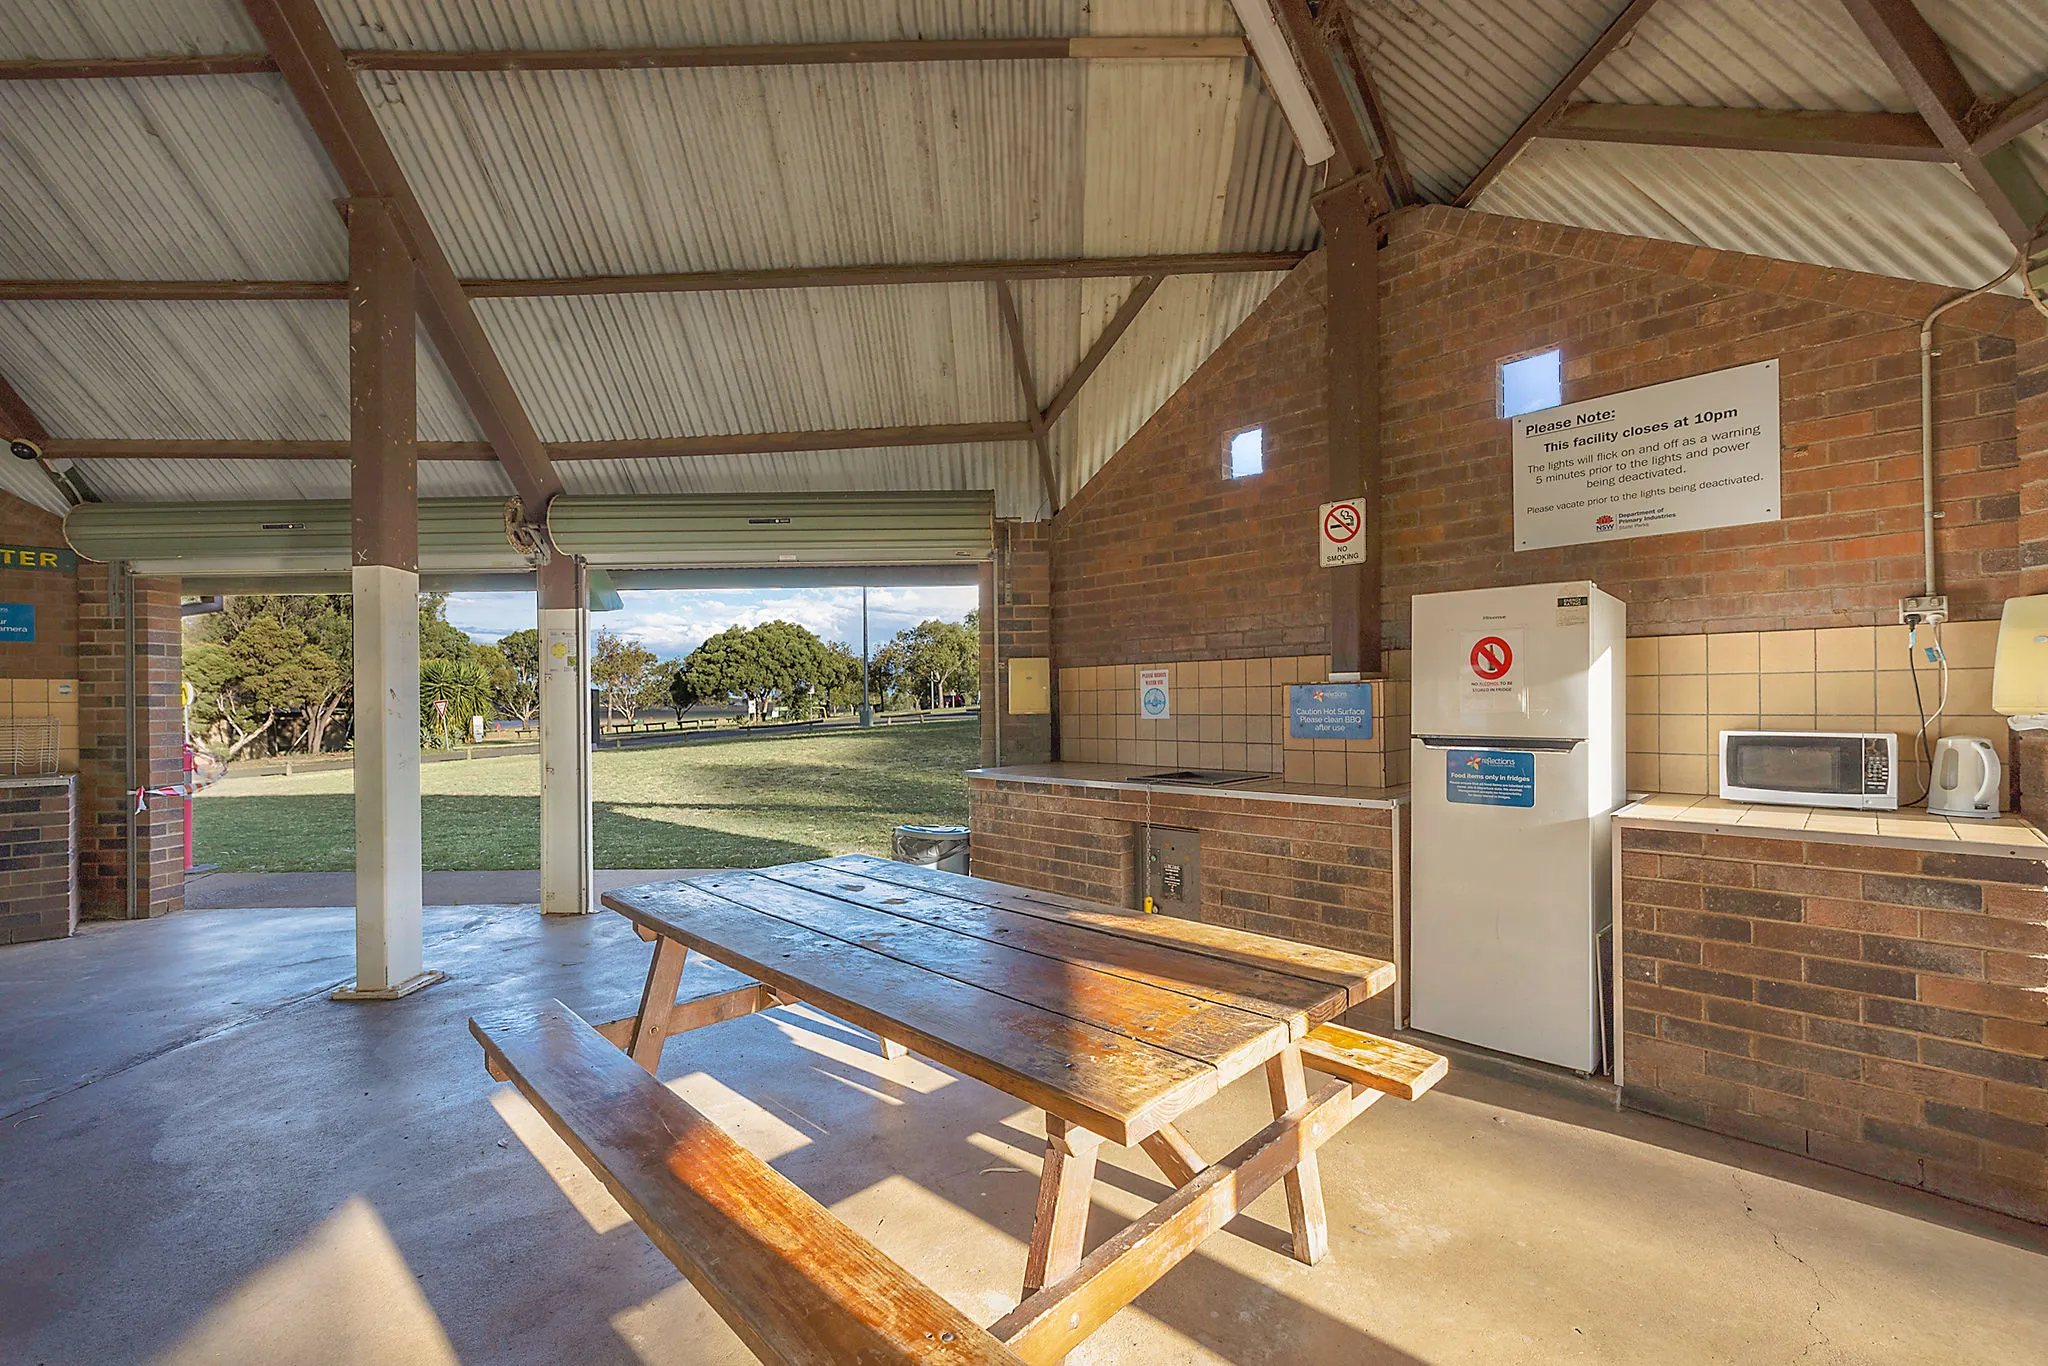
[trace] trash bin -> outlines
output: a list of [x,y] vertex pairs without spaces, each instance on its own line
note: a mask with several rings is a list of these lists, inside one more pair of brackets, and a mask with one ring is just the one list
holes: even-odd
[[968,874],[970,833],[967,827],[951,825],[903,825],[895,828],[893,839],[893,857],[898,861],[936,868],[951,873]]

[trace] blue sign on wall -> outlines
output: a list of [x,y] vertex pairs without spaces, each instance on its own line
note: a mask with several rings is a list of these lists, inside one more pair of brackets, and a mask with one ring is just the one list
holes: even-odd
[[1289,735],[1296,739],[1368,739],[1373,737],[1372,685],[1367,683],[1292,684],[1289,688]]
[[1447,752],[1447,798],[1450,803],[1528,808],[1534,805],[1535,781],[1535,756],[1532,752],[1492,750],[1453,749]]
[[31,642],[35,641],[35,609],[33,604],[9,603],[0,603],[0,641]]

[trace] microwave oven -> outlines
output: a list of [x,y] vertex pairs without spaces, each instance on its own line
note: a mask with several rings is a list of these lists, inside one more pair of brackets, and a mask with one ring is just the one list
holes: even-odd
[[1890,733],[1759,731],[1721,731],[1720,736],[1720,797],[1733,801],[1873,810],[1899,809],[1897,735]]

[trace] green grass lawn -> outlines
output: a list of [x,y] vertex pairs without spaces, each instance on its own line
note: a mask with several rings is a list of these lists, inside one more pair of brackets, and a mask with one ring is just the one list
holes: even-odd
[[[978,724],[972,720],[817,733],[785,739],[734,739],[655,749],[598,751],[593,760],[595,863],[600,868],[748,867],[850,852],[889,853],[891,827],[906,823],[966,823],[967,803],[963,770],[978,762]],[[353,773],[340,770],[305,775],[229,777],[194,799],[195,859],[231,871],[342,871],[354,868]],[[531,869],[538,866],[539,760],[529,755],[423,765],[422,829],[425,867],[431,870]]]

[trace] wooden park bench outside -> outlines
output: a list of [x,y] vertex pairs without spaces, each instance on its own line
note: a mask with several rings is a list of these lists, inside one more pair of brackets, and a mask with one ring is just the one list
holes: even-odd
[[[1316,1149],[1384,1094],[1414,1100],[1446,1073],[1440,1055],[1334,1024],[1329,1017],[1392,983],[1388,964],[1185,921],[1164,921],[921,868],[856,857],[618,891],[604,898],[656,946],[638,1013],[593,1027],[557,1002],[530,1014],[471,1021],[493,1075],[511,1079],[756,1355],[767,1362],[1057,1362],[1276,1182],[1285,1185],[1297,1259],[1313,1264],[1328,1248]],[[800,1000],[1047,1109],[1048,1144],[1021,1305],[983,1331],[654,1079],[663,1044],[677,1033]],[[1083,1257],[1082,1243],[1097,1152],[1105,1139],[1142,1147],[1177,1188],[1167,1200]],[[1230,1078],[1263,1065],[1275,1120],[1223,1158],[1207,1163],[1171,1122]],[[758,980],[678,999],[683,962],[692,946]],[[1336,1079],[1311,1096],[1306,1071]]]

